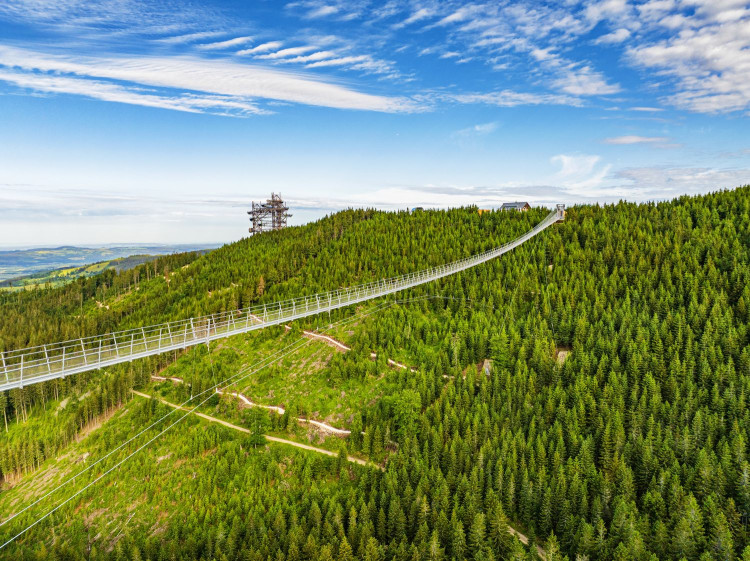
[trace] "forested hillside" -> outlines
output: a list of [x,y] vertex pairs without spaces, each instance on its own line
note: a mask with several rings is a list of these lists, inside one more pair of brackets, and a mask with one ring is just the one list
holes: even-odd
[[[86,494],[1,553],[38,560],[53,552],[63,559],[399,559],[518,559],[535,557],[507,533],[508,523],[545,547],[547,559],[749,560],[750,474],[747,445],[750,422],[750,187],[661,203],[569,207],[566,220],[497,260],[396,296],[387,307],[358,310],[368,318],[330,331],[353,350],[306,355],[308,360],[272,370],[282,392],[264,378],[241,387],[288,409],[286,415],[267,418],[269,431],[294,437],[288,410],[311,417],[320,412],[302,378],[326,384],[349,405],[337,419],[353,434],[324,442],[378,463],[384,471],[251,444],[227,428],[199,432],[199,419],[158,441],[159,451],[123,466],[115,479],[134,483],[130,493],[108,481],[98,483],[112,501]],[[547,212],[479,214],[474,208],[410,213],[345,211],[308,225],[247,239],[202,256],[188,254],[165,257],[120,274],[109,272],[59,289],[0,295],[0,339],[4,349],[244,306],[395,275],[454,260],[510,240],[537,223]],[[0,398],[8,428],[0,448],[5,487],[0,497],[0,519],[43,492],[34,478],[58,470],[64,474],[81,446],[95,457],[156,416],[162,406],[129,401],[132,387],[178,402],[194,389],[236,372],[300,335],[297,327],[233,338],[207,352],[174,354],[9,393]],[[231,400],[214,398],[202,411],[252,426],[251,412]],[[324,327],[356,312],[347,310],[301,322],[303,327]],[[76,435],[101,416],[112,417],[80,444]],[[136,505],[148,505],[149,516],[123,524]],[[180,378],[182,385],[149,380],[155,372]],[[350,398],[355,383],[369,396]],[[58,408],[61,400],[73,397],[75,407]],[[1,536],[11,535],[12,522],[0,529]],[[392,367],[386,357],[410,366]]]

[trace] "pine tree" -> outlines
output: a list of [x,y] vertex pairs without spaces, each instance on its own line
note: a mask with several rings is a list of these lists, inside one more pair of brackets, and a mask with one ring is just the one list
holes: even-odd
[[354,558],[352,549],[346,537],[343,537],[339,547],[337,561],[353,561]]
[[485,517],[483,513],[478,513],[474,518],[469,531],[469,551],[474,559],[484,559],[486,525],[485,521]]

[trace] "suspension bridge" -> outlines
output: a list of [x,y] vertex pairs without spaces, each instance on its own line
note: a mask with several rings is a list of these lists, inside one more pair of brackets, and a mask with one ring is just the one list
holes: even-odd
[[400,276],[342,289],[236,310],[155,325],[15,350],[0,353],[0,392],[84,372],[188,347],[322,313],[373,299],[436,280],[470,268],[495,258],[519,246],[555,223],[564,219],[565,209],[563,204],[559,204],[539,224],[519,237],[499,247],[447,264]]

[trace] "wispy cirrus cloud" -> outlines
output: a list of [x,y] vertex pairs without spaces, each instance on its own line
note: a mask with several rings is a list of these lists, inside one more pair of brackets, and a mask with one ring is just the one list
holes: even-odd
[[479,92],[471,93],[445,94],[440,96],[444,99],[460,103],[469,104],[481,104],[492,105],[500,107],[513,107],[527,105],[559,105],[580,106],[584,103],[578,97],[569,95],[526,92],[519,92],[511,90],[500,91],[483,93]]
[[283,46],[283,42],[279,41],[268,41],[247,49],[240,50],[236,54],[241,56],[244,55],[254,55],[258,53],[263,53],[269,51],[276,50]]
[[633,135],[625,135],[622,136],[606,138],[602,141],[606,144],[615,145],[652,144],[663,144],[670,140],[666,137],[652,137]]
[[665,17],[653,25],[670,28],[672,32],[669,38],[632,45],[627,50],[629,61],[640,67],[656,71],[663,76],[672,78],[677,86],[677,91],[666,96],[666,101],[678,107],[701,113],[716,113],[742,111],[750,108],[750,83],[747,79],[750,71],[750,12],[745,3],[741,2],[722,10],[718,3],[696,1],[694,11],[672,13],[672,18]]
[[370,60],[366,55],[357,55],[355,56],[345,56],[333,58],[328,58],[327,60],[323,60],[310,63],[306,66],[309,68],[318,68],[334,66],[338,66],[358,64]]
[[328,18],[334,18],[338,20],[348,21],[359,17],[365,12],[367,3],[356,0],[303,0],[286,3],[285,7],[288,11],[300,15],[303,19],[314,20]]
[[455,131],[452,136],[456,138],[465,138],[486,136],[494,132],[498,129],[498,123],[493,121],[494,122],[481,123]]
[[256,46],[238,51],[236,56],[249,56],[256,60],[266,64],[291,66],[298,65],[307,69],[329,69],[349,71],[358,71],[364,74],[372,74],[395,80],[403,80],[404,76],[397,69],[393,62],[367,54],[357,53],[357,44],[336,35],[324,34],[307,34],[299,39],[308,43],[300,45],[281,48],[285,44],[281,41],[267,41]]
[[559,170],[553,177],[553,184],[559,184],[573,194],[592,196],[603,187],[611,168],[610,164],[601,164],[601,157],[597,155],[575,155],[559,154],[551,158],[551,163],[561,166]]
[[603,74],[594,70],[588,66],[579,67],[571,66],[560,71],[561,76],[553,81],[553,85],[563,92],[569,94],[579,96],[599,96],[608,95],[620,92],[623,89],[617,84],[609,83]]
[[306,15],[307,18],[315,19],[324,17],[339,13],[339,9],[337,6],[329,5],[321,5],[310,10]]
[[253,37],[249,36],[243,36],[221,41],[215,42],[199,45],[199,48],[203,50],[219,50],[234,47],[245,44],[253,40]]
[[272,60],[302,55],[310,51],[315,50],[316,47],[311,45],[306,45],[304,46],[292,47],[283,49],[265,54],[260,55],[256,58]]
[[201,31],[199,32],[194,32],[176,35],[172,35],[155,39],[156,42],[167,44],[176,45],[190,43],[215,38],[224,35],[224,33],[220,31]]
[[[151,102],[142,91],[143,87],[173,90],[195,96],[207,105],[217,96],[228,103],[246,104],[251,109],[259,99],[281,101],[343,109],[353,109],[388,112],[414,111],[419,109],[417,102],[401,97],[393,97],[368,94],[306,75],[224,61],[209,60],[193,57],[79,57],[52,55],[22,49],[0,46],[0,66],[5,68],[4,80],[42,91],[61,93],[66,92],[100,98],[118,95],[123,99],[139,97],[146,104]],[[191,107],[196,110],[201,104],[195,103]],[[66,79],[55,81],[55,76]],[[105,81],[116,81],[105,86]]]
[[594,42],[594,44],[601,45],[612,45],[621,43],[631,37],[631,31],[626,28],[619,28],[614,31],[608,34],[602,35],[597,38]]
[[[374,3],[363,0],[298,0],[285,4],[285,15],[301,18],[300,34],[289,34],[289,29],[263,29],[264,37],[282,36],[286,40],[270,41],[239,50],[236,55],[258,57],[273,64],[308,66],[324,59],[305,59],[317,50],[337,53],[325,59],[336,62],[307,67],[332,73],[357,72],[404,82],[420,76],[390,57],[407,45],[412,53],[431,54],[448,64],[465,66],[484,65],[501,84],[523,84],[524,88],[555,95],[568,95],[584,98],[606,97],[625,91],[613,68],[579,45],[606,46],[607,53],[624,53],[623,62],[644,71],[644,80],[652,80],[655,72],[663,92],[659,103],[698,112],[709,113],[747,111],[750,106],[750,90],[748,84],[750,41],[746,32],[750,17],[747,3],[740,0],[692,0],[688,2],[603,0],[554,3],[526,1],[506,2],[446,0],[442,2],[403,0]],[[212,53],[249,44],[221,5],[184,6],[175,0],[96,0],[88,3],[81,0],[8,0],[0,5],[0,18],[62,28],[71,36],[87,37],[89,31],[99,31],[98,40],[128,35],[174,49],[183,46]],[[311,43],[298,46],[286,38],[295,37],[297,44],[304,42],[304,36],[327,33],[326,22],[347,22],[338,44]],[[256,28],[244,21],[244,30]]]
[[220,12],[208,4],[192,5],[187,10],[185,3],[178,0],[160,0],[156,2],[145,0],[4,0],[0,5],[0,18],[16,22],[31,22],[37,27],[71,33],[81,37],[111,36],[112,34],[138,36],[151,35],[163,38],[165,42],[175,43],[221,35],[218,30],[228,23]]
[[297,56],[281,59],[280,62],[290,64],[307,64],[337,57],[337,53],[333,51],[317,51],[307,55]]
[[405,19],[393,25],[393,29],[399,29],[405,27],[433,16],[433,10],[426,8],[419,8],[412,13]]
[[54,75],[14,71],[0,68],[0,80],[41,93],[78,95],[98,100],[195,113],[209,112],[214,114],[235,115],[264,114],[269,112],[260,108],[252,101],[235,96],[200,94],[161,93],[140,87],[130,88],[116,83]]

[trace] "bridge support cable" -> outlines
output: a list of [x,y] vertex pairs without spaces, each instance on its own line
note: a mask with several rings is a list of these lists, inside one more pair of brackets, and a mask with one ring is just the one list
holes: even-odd
[[[213,396],[227,390],[250,376],[292,354],[304,346],[312,340],[300,337],[293,342],[233,374],[184,401],[175,409],[171,409],[165,414],[113,449],[75,474],[69,477],[41,496],[15,513],[0,521],[0,528],[4,526],[89,471],[118,451],[152,429],[159,430],[157,425],[169,417],[181,411],[187,411],[187,413],[163,429],[154,437],[98,476],[72,495],[60,502],[52,509],[5,542],[0,544],[1,550],[74,498],[90,487],[159,437],[207,402]],[[325,333],[337,327],[342,327],[389,308],[393,302],[381,302],[372,309],[340,320],[320,331]],[[194,399],[203,398],[195,405]]]
[[0,391],[7,390],[130,361],[211,341],[322,313],[380,297],[433,281],[473,267],[495,258],[519,246],[555,223],[564,219],[564,205],[557,205],[556,209],[533,228],[516,239],[496,248],[447,264],[400,276],[328,292],[216,314],[62,342],[4,352],[2,366],[4,375],[0,379]]

